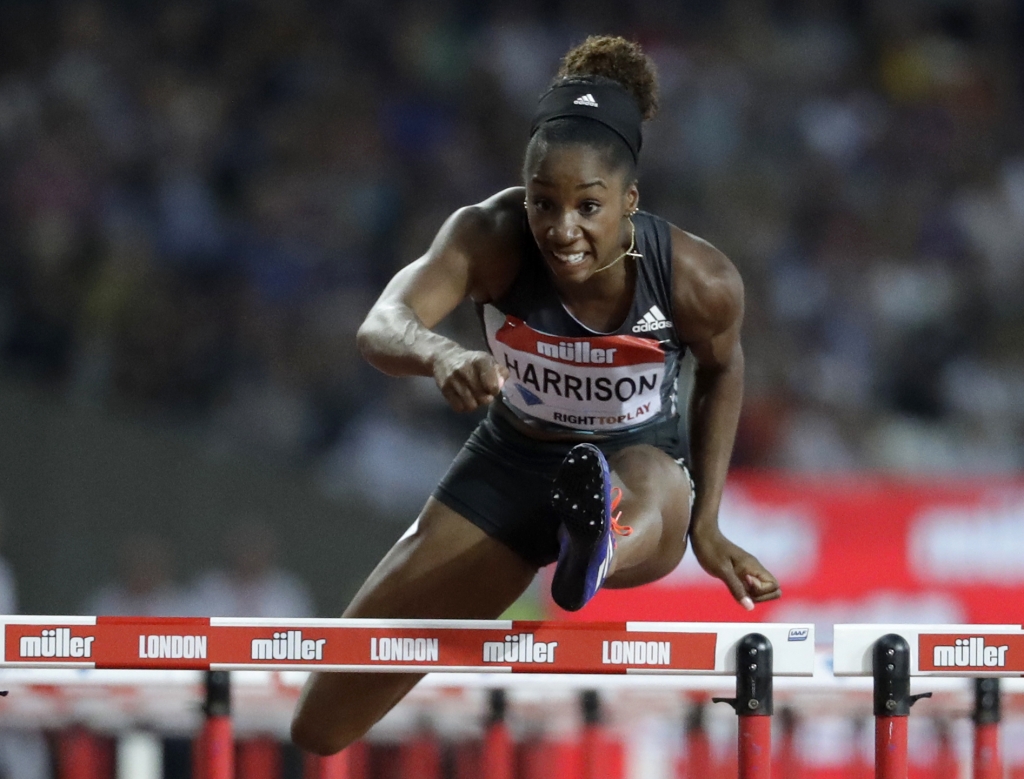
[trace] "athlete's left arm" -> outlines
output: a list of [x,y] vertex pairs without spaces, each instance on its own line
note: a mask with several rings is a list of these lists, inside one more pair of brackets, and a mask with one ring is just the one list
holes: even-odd
[[722,580],[739,603],[749,610],[756,603],[781,597],[779,582],[756,558],[725,538],[718,527],[718,514],[742,405],[744,365],[740,336],[743,313],[743,283],[736,268],[724,255],[708,243],[673,227],[673,321],[677,332],[693,353],[697,363],[691,407],[691,454],[696,493],[689,534],[695,557],[706,571]]

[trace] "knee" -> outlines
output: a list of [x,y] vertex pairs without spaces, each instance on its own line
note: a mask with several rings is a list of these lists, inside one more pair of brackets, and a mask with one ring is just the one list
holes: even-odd
[[612,455],[608,460],[626,488],[635,495],[643,495],[651,502],[658,504],[666,502],[676,503],[689,501],[690,483],[677,461],[665,452],[650,445],[643,444],[626,448]]
[[686,534],[671,533],[663,535],[658,549],[656,563],[656,579],[667,575],[676,569],[681,562],[687,548],[687,539]]

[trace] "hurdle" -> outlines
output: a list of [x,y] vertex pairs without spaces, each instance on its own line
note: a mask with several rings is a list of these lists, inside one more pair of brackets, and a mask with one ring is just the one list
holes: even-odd
[[[491,679],[510,673],[568,678],[598,674],[623,677],[736,676],[737,698],[729,699],[740,719],[740,779],[767,779],[770,775],[771,679],[775,676],[811,676],[815,665],[813,624],[680,623],[627,622],[609,623],[443,620],[60,617],[20,616],[0,617],[4,630],[0,667],[207,671],[206,723],[199,740],[197,774],[204,779],[229,779],[234,772],[228,671],[340,671],[487,674]],[[490,777],[507,775],[507,734],[502,729],[503,704],[498,696],[492,698],[488,757]],[[589,701],[588,727],[597,724],[596,699]]]
[[729,704],[737,714],[739,722],[738,737],[738,754],[739,776],[744,777],[770,777],[771,731],[771,718],[773,714],[773,645],[765,636],[759,633],[746,634],[735,648],[736,676],[736,698],[711,698],[714,703],[722,702]]
[[910,677],[975,677],[973,764],[973,779],[997,779],[1003,775],[999,749],[998,725],[1000,720],[999,677],[1020,677],[1024,672],[1024,628],[1019,625],[836,625],[834,629],[833,672],[836,676],[872,676],[874,681],[875,748],[875,779],[908,779],[907,719],[912,705],[920,699],[931,696],[930,692],[910,695]]

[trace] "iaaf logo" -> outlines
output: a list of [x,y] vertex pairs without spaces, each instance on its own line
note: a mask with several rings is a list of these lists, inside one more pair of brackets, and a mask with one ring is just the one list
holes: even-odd
[[559,642],[537,642],[533,633],[506,635],[503,642],[483,642],[483,663],[554,663],[556,650]]
[[290,630],[282,632],[275,632],[272,639],[253,639],[251,643],[251,659],[256,660],[322,660],[326,639],[304,639],[301,630]]
[[71,628],[42,629],[40,636],[21,636],[19,646],[20,658],[90,658],[95,636],[71,636]]
[[557,345],[538,340],[536,346],[538,354],[564,361],[587,364],[613,364],[616,348],[592,348],[589,341],[561,342]]
[[809,628],[803,627],[801,628],[793,628],[789,630],[787,641],[791,642],[806,641],[809,636]]
[[1006,667],[1006,655],[1009,649],[1009,645],[993,646],[986,645],[984,637],[969,637],[955,640],[954,646],[938,645],[933,648],[933,664],[937,667]]

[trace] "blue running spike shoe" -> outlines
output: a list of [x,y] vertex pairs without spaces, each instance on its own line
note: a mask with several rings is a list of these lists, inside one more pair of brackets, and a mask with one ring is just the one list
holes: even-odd
[[621,490],[612,487],[608,464],[602,452],[595,445],[583,443],[573,447],[563,461],[556,476],[551,494],[551,504],[561,522],[559,533],[560,550],[551,588],[552,597],[558,606],[568,611],[578,611],[595,595],[607,575],[616,545],[616,534],[628,535],[632,530],[618,525],[618,515],[611,515],[621,498]]

